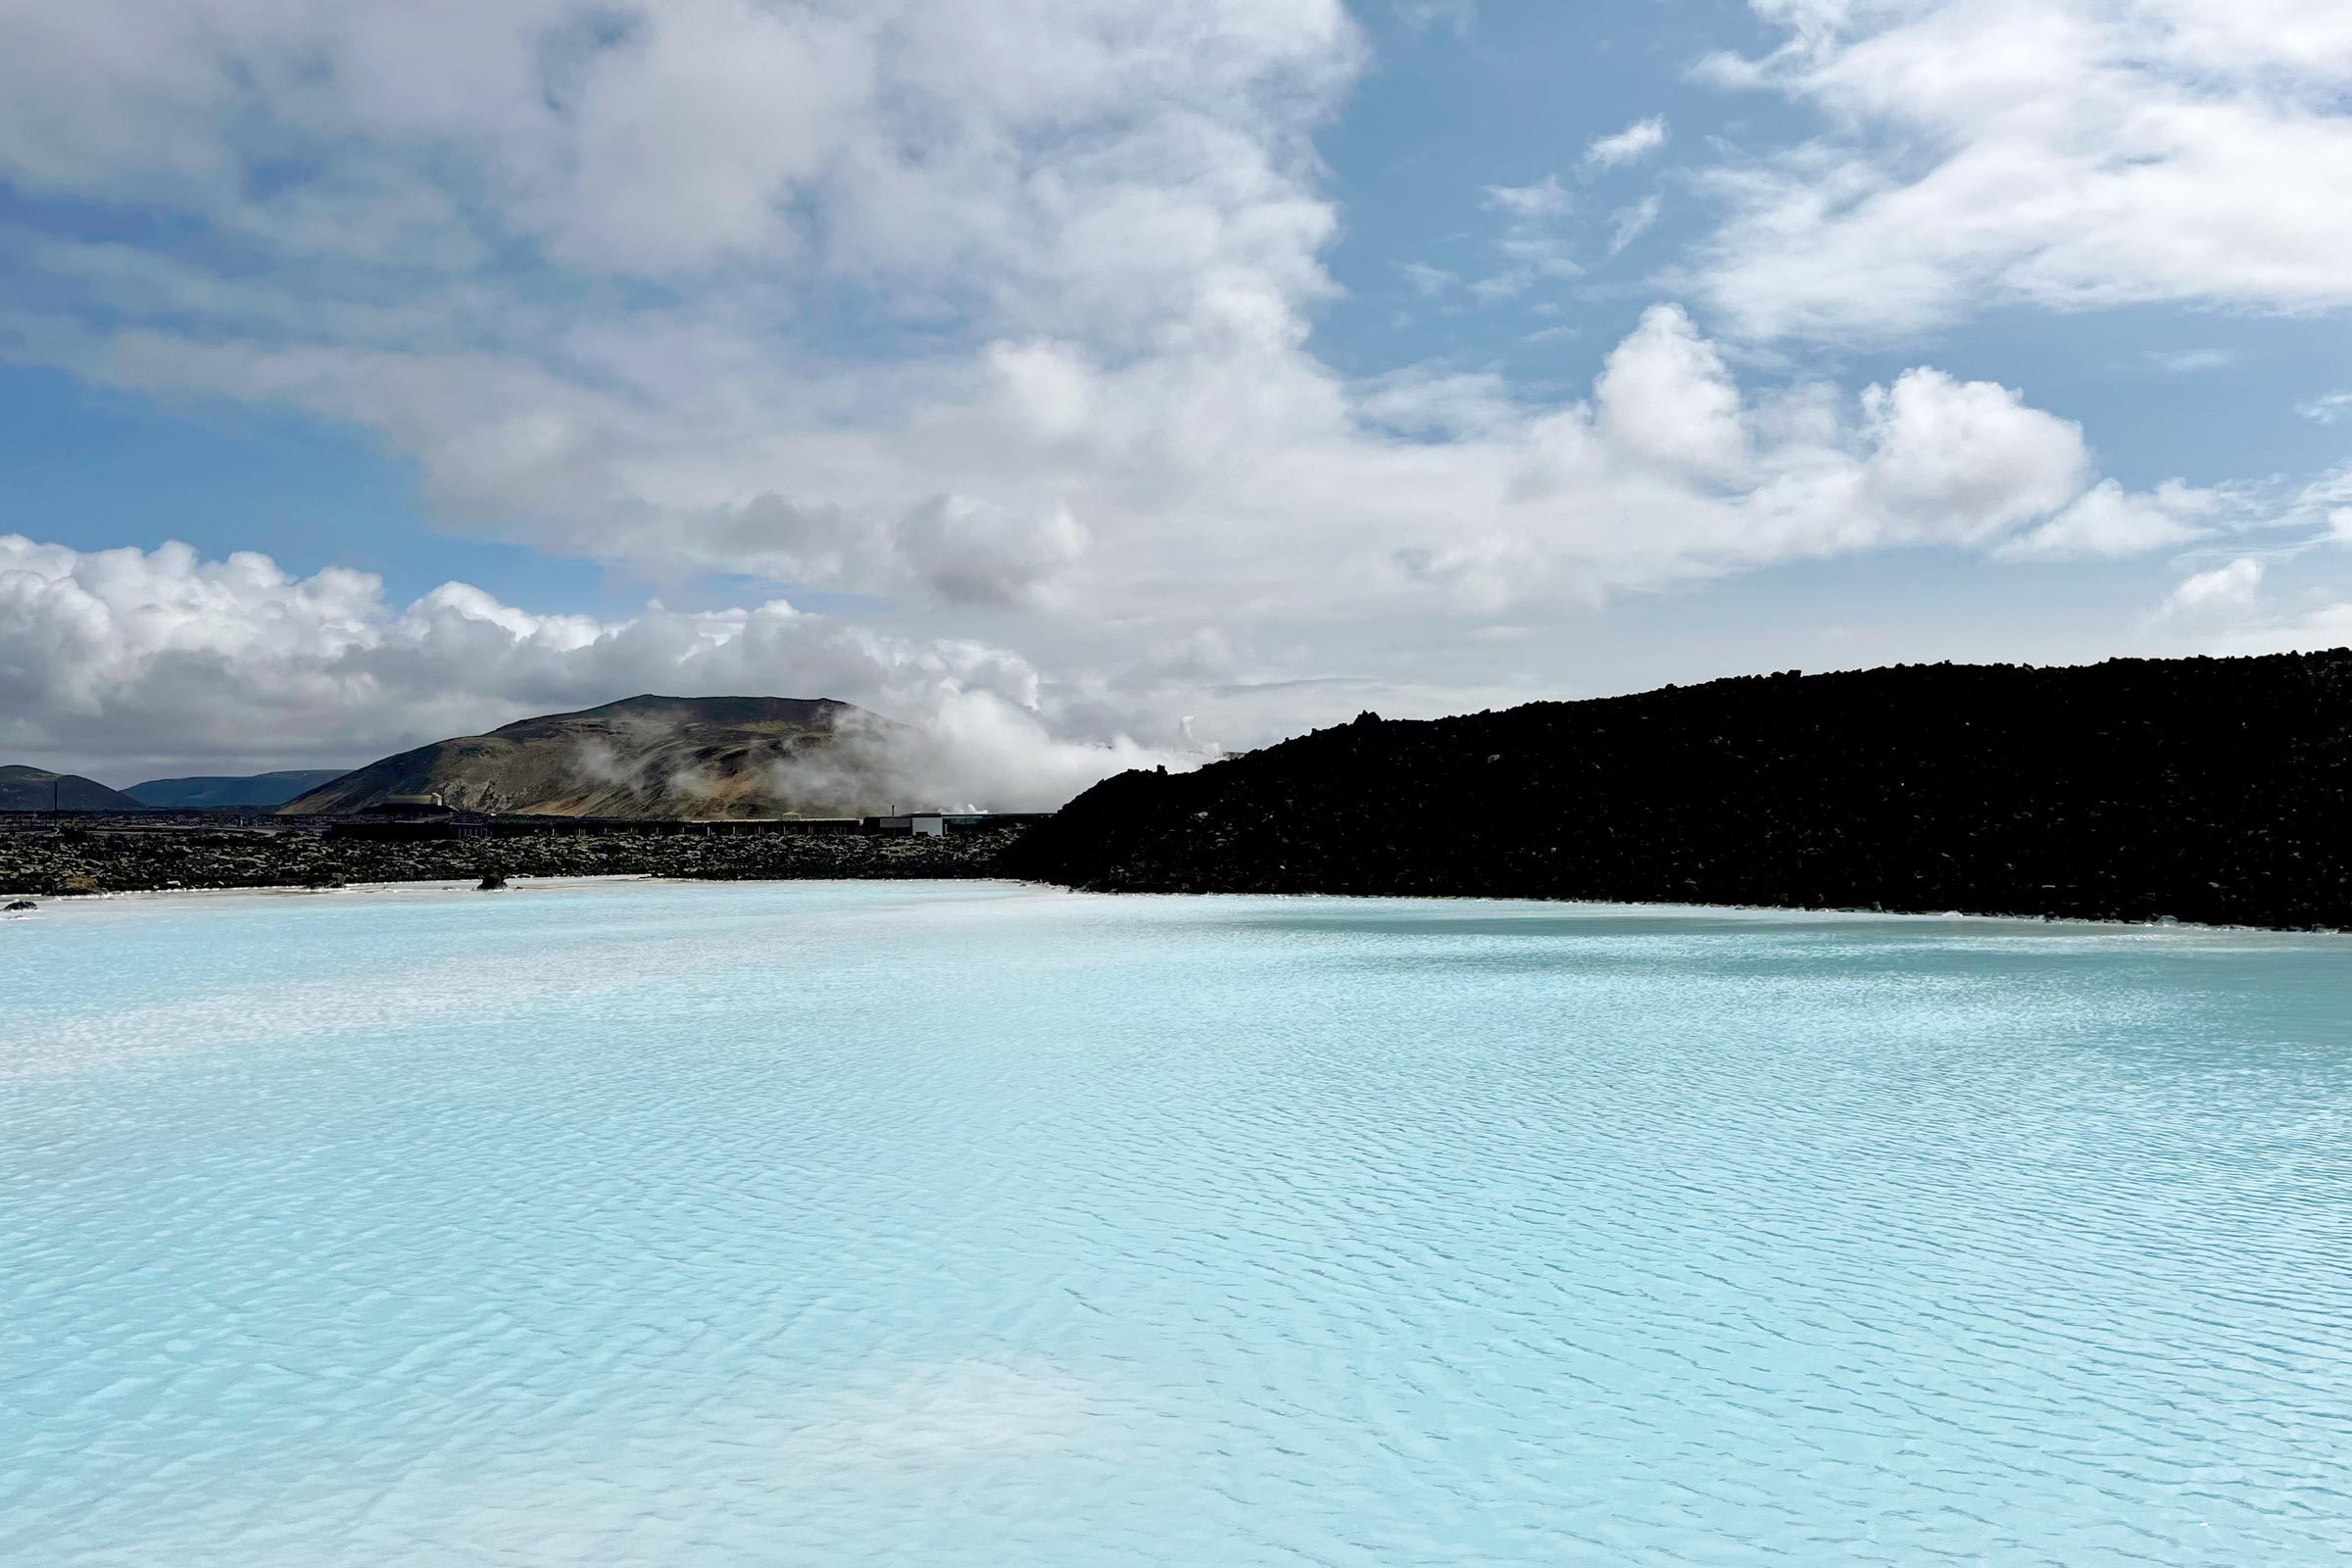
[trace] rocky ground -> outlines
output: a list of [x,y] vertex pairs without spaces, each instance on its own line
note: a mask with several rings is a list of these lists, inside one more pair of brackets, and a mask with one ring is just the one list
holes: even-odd
[[693,834],[619,833],[573,837],[396,841],[339,838],[319,833],[105,832],[69,829],[0,833],[0,899],[187,888],[315,887],[380,882],[472,880],[496,873],[509,878],[630,874],[718,880],[974,878],[996,875],[1001,853],[1019,832],[927,838],[873,835]]
[[1936,665],[1802,676],[1795,672],[1429,721],[1358,720],[1183,774],[1130,772],[1096,786],[1009,851],[1008,873],[1096,890],[1473,896],[1742,905],[2352,928],[2352,651],[2248,659],[2124,661],[2075,668]]

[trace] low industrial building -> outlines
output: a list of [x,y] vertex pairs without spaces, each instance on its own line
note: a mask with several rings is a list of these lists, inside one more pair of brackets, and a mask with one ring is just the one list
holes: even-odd
[[1009,828],[1030,826],[1047,819],[1052,813],[1037,812],[929,811],[869,817],[863,820],[867,831],[887,834],[924,836],[988,832]]

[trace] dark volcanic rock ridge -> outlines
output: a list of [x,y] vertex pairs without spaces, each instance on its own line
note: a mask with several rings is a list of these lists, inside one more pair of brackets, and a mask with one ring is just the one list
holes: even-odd
[[1427,721],[1358,720],[1182,774],[1128,772],[1091,789],[1008,852],[1007,871],[1091,890],[1480,896],[1969,912],[2352,927],[2352,650],[2242,659],[2121,660],[2083,667],[1921,665],[1805,676],[1794,672]]

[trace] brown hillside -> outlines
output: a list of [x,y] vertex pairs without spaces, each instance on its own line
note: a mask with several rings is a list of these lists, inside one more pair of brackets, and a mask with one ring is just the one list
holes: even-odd
[[893,738],[911,731],[851,705],[827,699],[737,697],[684,698],[643,695],[581,711],[524,719],[485,734],[453,738],[381,760],[310,791],[279,809],[299,814],[358,811],[399,797],[437,795],[452,808],[493,812],[697,819],[852,813],[880,808],[884,801],[881,760]]

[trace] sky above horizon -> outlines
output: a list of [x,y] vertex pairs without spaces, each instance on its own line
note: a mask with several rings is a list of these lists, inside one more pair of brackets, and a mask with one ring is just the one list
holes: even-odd
[[931,728],[967,757],[992,805],[1051,804],[1109,770],[1251,747],[1358,712],[1422,716],[1791,667],[2263,652],[2352,643],[2352,6],[2316,0],[665,0],[660,5],[541,0],[92,0],[0,16],[0,757],[101,778],[358,764],[413,744],[640,692],[836,696]]

